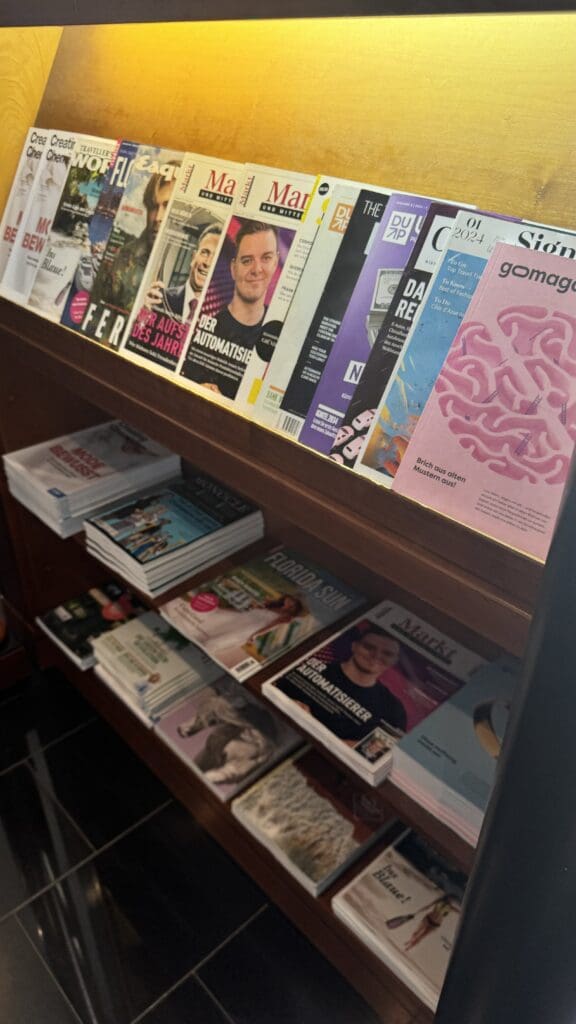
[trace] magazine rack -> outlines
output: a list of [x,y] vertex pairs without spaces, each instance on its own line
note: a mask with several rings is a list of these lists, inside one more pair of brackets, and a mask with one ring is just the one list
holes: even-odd
[[[161,7],[164,19],[219,17],[222,24],[65,28],[38,116],[21,125],[21,138],[30,122],[106,135],[119,134],[243,160],[328,172],[474,203],[483,208],[576,228],[572,45],[576,15],[474,15],[451,18],[384,18],[374,21],[230,23],[238,8],[226,0],[211,5],[172,0]],[[324,459],[7,302],[0,301],[0,449],[8,451],[118,415],[261,504],[276,536],[287,537],[297,528],[296,542],[373,595],[408,601],[442,628],[488,654],[498,646],[521,655],[536,600],[541,565],[352,475]],[[0,489],[18,573],[3,573],[2,581],[13,615],[41,663],[56,663],[203,823],[375,1007],[387,1024],[408,1024],[419,1010],[417,1000],[331,915],[328,895],[314,901],[244,832],[224,807],[89,673],[81,673],[31,627],[35,615],[103,578],[103,571],[74,540],[62,541],[10,498],[3,476]],[[305,7],[301,0],[288,0],[281,16],[454,12],[457,4],[327,0]],[[385,785],[382,792],[406,819],[467,868],[474,853],[408,800]],[[10,0],[1,14],[3,25],[92,21],[94,11],[82,2],[55,1],[48,14],[30,2],[24,11]],[[99,5],[100,19],[154,21],[151,2]],[[213,53],[218,38],[221,57],[212,89],[201,88],[200,52]],[[249,0],[242,14],[249,19],[270,13],[262,0]],[[299,112],[289,131],[277,129],[292,109]],[[278,52],[285,56],[291,73],[278,76]],[[490,2],[464,6],[466,12],[494,9]],[[497,10],[532,9],[536,5],[508,3]],[[165,76],[149,73],[161,61]],[[137,89],[129,79],[142,69]]]

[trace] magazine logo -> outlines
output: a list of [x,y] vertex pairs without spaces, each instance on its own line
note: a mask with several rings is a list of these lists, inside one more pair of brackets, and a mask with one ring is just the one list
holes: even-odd
[[150,174],[160,175],[167,182],[173,181],[177,176],[180,166],[179,161],[165,163],[163,164],[156,160],[152,160],[149,155],[145,154],[137,158],[134,165],[135,169],[139,171],[144,171]]
[[407,639],[417,646],[425,650],[447,665],[451,665],[453,660],[457,653],[457,649],[449,645],[447,639],[428,631],[421,622],[412,620],[409,616],[401,622],[394,624],[394,631]]
[[549,236],[542,232],[525,230],[520,233],[518,237],[518,243],[523,246],[530,249],[562,256],[571,259],[576,260],[576,248],[564,245],[561,239],[546,241]]
[[218,176],[216,171],[211,170],[205,186],[199,190],[199,196],[211,200],[229,205],[232,203],[236,189],[237,183],[235,179],[223,172]]
[[[436,268],[443,253],[454,223],[454,217],[435,216],[424,240],[415,265],[416,269],[431,272]],[[454,216],[457,214],[455,209]]]
[[576,281],[572,278],[559,275],[555,273],[547,273],[543,270],[535,268],[530,268],[522,264],[515,264],[505,261],[500,264],[497,275],[501,278],[506,278],[510,276],[536,282],[553,288],[560,294],[565,294],[569,291],[576,292]]
[[263,212],[276,214],[293,219],[301,219],[307,202],[309,198],[309,193],[303,192],[287,184],[282,187],[278,182],[274,181],[266,201],[260,204],[259,209]]
[[349,363],[344,376],[344,382],[354,384],[358,384],[363,372],[366,363],[352,360]]
[[351,204],[337,203],[329,226],[329,230],[343,234],[346,232],[349,223],[353,208]]
[[110,158],[106,156],[90,154],[86,152],[75,152],[72,157],[71,164],[74,168],[86,169],[92,172],[99,172],[104,173],[108,168],[110,164]]
[[407,245],[410,240],[418,216],[416,213],[410,214],[395,212],[391,215],[383,234],[382,241],[402,246]]
[[118,156],[111,171],[109,182],[109,186],[121,189],[125,188],[134,162],[134,159],[129,159],[125,156]]
[[350,605],[351,598],[328,583],[309,568],[293,559],[282,551],[270,553],[263,561],[272,566],[281,576],[295,583],[300,590],[306,593],[315,595],[325,606],[338,611],[342,610]]

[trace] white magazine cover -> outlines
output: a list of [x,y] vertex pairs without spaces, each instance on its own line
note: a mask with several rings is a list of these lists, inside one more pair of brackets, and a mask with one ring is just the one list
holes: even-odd
[[77,133],[49,131],[47,144],[40,159],[34,185],[29,194],[27,202],[0,286],[0,294],[13,301],[23,305],[27,303],[34,281],[35,276],[45,251],[53,220],[67,176],[69,162],[76,143],[82,137]]
[[46,130],[33,127],[28,130],[9,195],[5,206],[0,224],[0,282],[2,278],[23,216],[27,201],[37,175],[41,157],[47,143],[48,135]]

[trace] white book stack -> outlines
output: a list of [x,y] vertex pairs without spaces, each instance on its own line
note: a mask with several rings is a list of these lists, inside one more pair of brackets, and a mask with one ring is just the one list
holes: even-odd
[[179,457],[121,421],[111,421],[6,454],[3,458],[10,493],[60,536],[65,538],[82,531],[84,519],[99,509],[144,487],[154,485],[176,475],[181,467]]
[[96,669],[98,675],[147,725],[151,726],[197,691],[220,676],[222,672],[208,657],[174,631],[158,614],[150,611],[116,629],[93,640],[92,645],[97,664]]

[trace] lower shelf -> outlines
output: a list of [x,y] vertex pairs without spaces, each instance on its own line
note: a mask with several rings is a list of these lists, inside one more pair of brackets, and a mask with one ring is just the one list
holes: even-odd
[[9,688],[25,678],[29,674],[31,667],[30,661],[27,652],[20,646],[15,646],[3,652],[0,652],[0,689]]
[[[385,966],[338,921],[332,912],[329,902],[334,889],[315,900],[277,862],[269,853],[248,834],[232,815],[229,807],[218,800],[155,735],[140,722],[115,695],[90,672],[81,672],[47,639],[42,638],[39,647],[42,662],[57,666],[82,694],[210,834],[258,884],[267,895],[361,994],[386,1024],[409,1024],[417,1013],[419,1024],[433,1021],[433,1017]],[[362,865],[362,860],[340,879],[338,885],[345,884]],[[371,850],[365,857],[366,864],[375,854]]]

